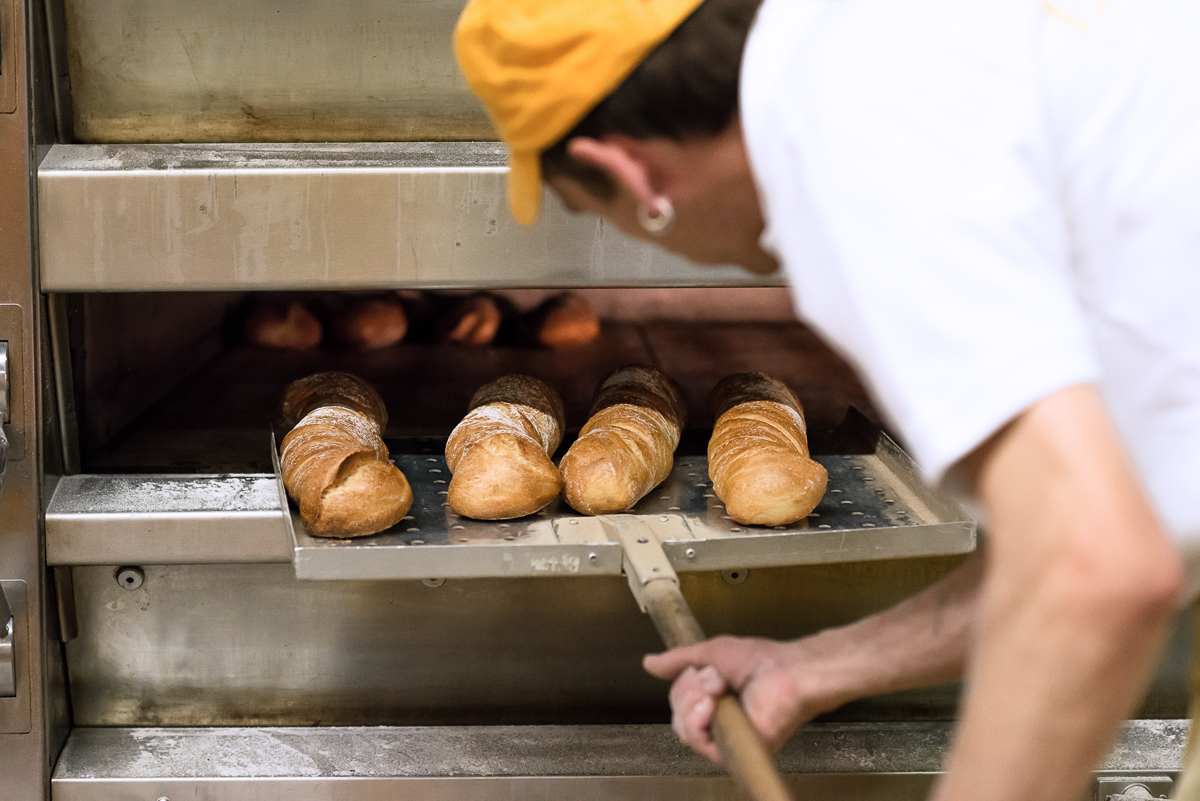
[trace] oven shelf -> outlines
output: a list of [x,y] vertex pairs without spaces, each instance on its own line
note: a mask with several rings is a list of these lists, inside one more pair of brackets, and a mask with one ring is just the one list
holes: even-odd
[[401,455],[393,458],[413,487],[414,503],[409,515],[396,526],[380,534],[348,540],[310,537],[296,513],[284,517],[294,544],[296,576],[302,579],[436,579],[561,575],[614,575],[622,573],[622,549],[615,529],[639,524],[660,541],[675,571],[722,570],[963,554],[975,548],[976,523],[952,502],[925,487],[908,457],[891,440],[854,412],[843,428],[842,439],[873,445],[862,452],[815,456],[829,470],[829,489],[814,513],[797,525],[772,527],[742,526],[731,520],[713,491],[704,456],[677,456],[671,475],[627,514],[592,517],[578,515],[559,498],[537,514],[511,521],[474,521],[455,514],[445,501],[450,474],[441,455]]
[[48,292],[292,289],[611,286],[781,286],[783,278],[753,276],[733,267],[699,267],[650,245],[632,240],[596,218],[570,214],[547,192],[542,217],[535,226],[521,226],[509,214],[506,199],[506,155],[503,145],[491,142],[388,142],[359,144],[54,145],[38,168],[41,288]]

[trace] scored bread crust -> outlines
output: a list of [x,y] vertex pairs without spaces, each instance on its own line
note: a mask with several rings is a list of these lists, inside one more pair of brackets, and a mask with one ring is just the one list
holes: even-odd
[[[412,505],[412,491],[404,475],[389,459],[388,450],[382,440],[379,418],[387,419],[380,399],[377,409],[372,400],[379,397],[370,386],[355,377],[340,373],[325,373],[295,382],[285,394],[285,405],[290,397],[294,408],[317,404],[304,415],[281,442],[280,465],[285,488],[297,505],[308,532],[314,536],[348,538],[381,532],[400,521]],[[321,402],[328,398],[341,399],[366,407],[375,417],[355,408]]]
[[810,458],[802,407],[797,397],[785,384],[763,373],[745,373],[725,377],[709,396],[709,407],[717,417],[708,449],[709,474],[715,493],[732,519],[742,524],[782,525],[807,517],[823,497],[828,482],[825,467]]
[[285,390],[282,403],[282,416],[284,424],[289,428],[294,426],[311,411],[320,407],[337,405],[356,410],[376,423],[380,433],[386,429],[388,418],[386,407],[378,392],[366,381],[350,373],[331,371],[316,373],[293,382]]
[[591,515],[612,513],[629,509],[669,475],[686,415],[685,406],[677,386],[665,373],[650,366],[635,365],[617,369],[597,389],[590,418],[560,463],[566,501],[577,511]]
[[561,442],[565,422],[561,400],[554,390],[539,380],[526,376],[513,375],[503,377],[480,388],[472,399],[468,413],[452,432],[446,445],[446,461],[452,474],[447,500],[452,511],[475,519],[508,519],[532,514],[547,505],[561,491],[562,479],[550,456]]

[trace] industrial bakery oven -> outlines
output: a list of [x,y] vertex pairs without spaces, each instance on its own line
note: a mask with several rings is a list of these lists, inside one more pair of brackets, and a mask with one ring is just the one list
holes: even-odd
[[[633,594],[615,526],[632,526],[658,543],[706,631],[791,637],[855,619],[903,598],[951,570],[976,544],[975,525],[950,503],[921,487],[846,365],[789,316],[785,291],[730,268],[701,269],[626,239],[596,220],[570,216],[548,197],[543,221],[524,230],[507,215],[503,151],[454,69],[448,37],[462,3],[455,0],[319,2],[270,0],[0,0],[0,394],[7,444],[0,512],[0,799],[736,798],[733,782],[676,743],[667,725],[666,686],[641,672],[640,656],[661,646]],[[691,416],[671,479],[619,522],[582,518],[563,505],[526,519],[490,524],[456,519],[443,509],[441,448],[477,386],[507,372],[535,374],[563,393],[569,432],[583,423],[595,384],[611,369],[634,361],[659,365],[681,383]],[[605,317],[599,340],[573,349],[452,347],[407,342],[379,351],[264,351],[239,341],[237,317],[258,294],[485,288],[528,306],[553,288],[578,287]],[[341,543],[308,538],[280,494],[273,458],[279,396],[287,381],[327,368],[353,371],[377,385],[392,412],[387,441],[417,494],[409,520],[378,537]],[[723,374],[753,369],[773,372],[795,387],[808,411],[814,451],[831,472],[830,494],[808,522],[780,530],[743,529],[722,516],[706,480],[704,395]],[[949,686],[856,702],[803,729],[778,760],[796,797],[922,798],[947,750],[958,688]],[[1181,756],[1189,627],[1182,620],[1145,703],[1099,776],[1104,795],[1140,782],[1157,794],[1169,788]]]

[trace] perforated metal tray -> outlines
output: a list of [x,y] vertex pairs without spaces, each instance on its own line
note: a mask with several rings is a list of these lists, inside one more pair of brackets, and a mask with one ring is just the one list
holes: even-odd
[[[829,470],[829,490],[811,516],[795,525],[774,527],[743,526],[730,519],[712,488],[704,456],[677,456],[671,476],[629,511],[652,529],[676,570],[717,570],[957,554],[972,551],[976,540],[976,523],[954,503],[924,485],[910,459],[886,436],[860,418],[850,421],[854,441],[866,444],[848,452],[814,456]],[[510,521],[476,521],[455,514],[446,503],[450,473],[441,454],[399,454],[392,458],[411,483],[415,500],[407,518],[381,534],[348,540],[310,537],[293,506],[284,518],[294,545],[296,576],[309,579],[433,579],[510,576],[620,574],[623,556],[613,529],[623,517],[586,517],[575,512],[560,498],[534,515]],[[277,479],[283,503],[288,504],[281,478]]]

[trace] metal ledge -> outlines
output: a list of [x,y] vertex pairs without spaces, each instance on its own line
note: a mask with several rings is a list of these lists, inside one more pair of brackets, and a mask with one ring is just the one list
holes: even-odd
[[272,475],[79,475],[62,478],[57,484],[46,513],[47,564],[56,565],[180,564],[290,562],[291,548],[286,535],[283,510]]
[[42,290],[48,292],[526,286],[627,286],[780,285],[782,277],[763,279],[732,267],[704,268],[627,237],[596,218],[570,214],[547,192],[541,221],[525,228],[510,217],[506,200],[506,157],[502,144],[481,142],[421,142],[416,143],[233,145],[54,145],[38,169],[38,189]]
[[[106,801],[110,799],[172,797],[314,801],[405,797],[421,799],[564,798],[735,799],[733,783],[714,766],[680,745],[668,726],[561,726],[163,729],[111,728],[74,729],[55,769],[51,786],[54,801]],[[797,797],[831,797],[924,799],[949,750],[953,725],[949,722],[814,724],[803,728],[781,752],[777,762]],[[1131,721],[1101,768],[1106,774],[1148,772],[1175,775],[1181,763],[1188,725],[1184,720]]]

